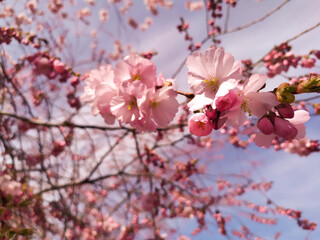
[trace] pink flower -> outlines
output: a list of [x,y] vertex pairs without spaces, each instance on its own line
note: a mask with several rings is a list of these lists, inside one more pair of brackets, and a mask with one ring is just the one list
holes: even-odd
[[159,201],[156,195],[151,193],[149,194],[143,195],[141,198],[141,206],[144,211],[148,211],[149,212],[151,211],[159,205]]
[[314,58],[303,58],[302,61],[301,66],[307,68],[313,68],[315,65],[316,59]]
[[151,124],[152,127],[151,121],[155,123],[157,127],[162,128],[166,127],[173,119],[176,114],[178,110],[179,104],[176,98],[177,94],[172,87],[162,87],[161,89],[154,91],[150,91],[139,101],[141,110],[144,116],[145,122]]
[[82,18],[91,16],[91,12],[89,8],[85,7],[87,8],[84,8],[80,10],[77,12],[77,17],[80,19],[84,19]]
[[101,22],[104,22],[108,19],[109,15],[108,11],[105,9],[100,9],[99,12],[99,17]]
[[157,9],[157,5],[159,5],[163,7],[171,8],[173,6],[173,2],[164,0],[144,0],[144,2],[147,8],[152,14],[157,15],[158,11]]
[[205,96],[213,99],[222,83],[231,79],[239,80],[241,77],[241,64],[239,61],[235,62],[233,57],[230,53],[225,53],[222,48],[212,48],[205,51],[205,53],[201,53],[197,51],[188,57],[186,63],[189,71],[188,74],[188,82],[192,91],[198,95],[204,93]]
[[143,117],[138,105],[138,99],[145,95],[146,93],[146,89],[145,85],[141,84],[138,87],[131,85],[126,88],[121,88],[118,96],[113,97],[110,103],[111,107],[110,108],[111,113],[116,116],[116,118],[120,121],[124,123],[134,124],[135,122],[140,121]]
[[189,237],[182,235],[178,237],[177,240],[191,240]]
[[221,84],[220,88],[215,97],[215,101],[212,105],[212,107],[220,111],[220,119],[226,118],[225,122],[227,126],[238,127],[244,123],[247,119],[246,114],[253,115],[260,117],[273,108],[274,106],[279,104],[276,97],[273,93],[265,92],[257,92],[262,88],[266,81],[266,77],[264,75],[254,74],[242,85],[244,86],[238,85],[234,87],[236,84],[234,81],[230,80]]
[[4,194],[8,194],[13,196],[17,196],[21,194],[22,192],[21,187],[22,189],[22,184],[16,181],[12,180],[10,176],[5,174],[5,175],[0,176],[0,190],[4,192]]
[[241,106],[241,109],[245,112],[249,113],[249,115],[253,115],[259,117],[263,116],[266,112],[270,110],[275,106],[279,104],[279,103],[276,98],[275,94],[274,94],[270,92],[258,92],[264,85],[265,84],[267,79],[265,75],[258,74],[254,74],[245,82],[242,90],[243,96],[243,102]]
[[45,75],[49,77],[52,72],[52,64],[48,58],[40,56],[36,58],[33,63],[35,67],[34,72],[38,75]]
[[61,60],[55,59],[53,62],[53,67],[55,72],[59,73],[63,73],[65,70],[65,64],[60,61]]
[[185,4],[185,6],[188,10],[193,11],[197,11],[202,9],[204,5],[203,2],[204,1],[197,1],[193,2],[187,1]]
[[192,134],[200,137],[202,136],[206,136],[210,134],[212,130],[209,120],[205,114],[203,113],[198,113],[194,115],[193,115],[189,121],[188,126],[189,126],[189,130]]
[[115,81],[116,83],[125,87],[129,85],[133,85],[137,86],[143,83],[147,88],[151,88],[155,86],[156,80],[156,68],[154,64],[150,60],[143,58],[136,54],[132,54],[126,57],[125,57],[124,61],[117,64],[115,70]]
[[114,73],[110,64],[105,66],[101,66],[99,70],[92,70],[88,77],[85,81],[86,85],[84,89],[84,94],[81,99],[83,101],[88,102],[92,104],[92,114],[96,115],[96,114],[100,113],[104,119],[107,124],[113,124],[115,120],[115,116],[112,113],[110,109],[110,103],[112,98],[118,94],[117,86],[114,83]]
[[238,95],[235,90],[231,89],[232,90],[229,90],[227,94],[223,96],[217,97],[215,101],[215,105],[217,110],[221,112],[223,112],[229,110],[231,111],[236,109],[240,108],[240,107],[242,103]]

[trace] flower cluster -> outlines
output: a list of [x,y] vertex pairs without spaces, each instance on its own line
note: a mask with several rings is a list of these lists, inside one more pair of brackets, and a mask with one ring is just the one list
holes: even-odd
[[285,151],[290,153],[297,154],[300,156],[307,156],[312,153],[315,152],[319,152],[320,150],[318,141],[311,140],[307,138],[302,138],[304,139],[295,139],[291,141],[286,141],[282,143],[279,145],[275,145],[275,148],[276,150],[280,149],[284,149]]
[[188,74],[188,81],[195,96],[188,104],[191,111],[201,111],[192,117],[189,122],[189,129],[191,133],[197,136],[205,136],[211,133],[212,129],[216,130],[220,128],[224,125],[237,128],[243,125],[247,119],[248,115],[257,117],[259,120],[256,126],[252,126],[244,131],[245,134],[253,133],[256,130],[260,130],[255,137],[255,143],[259,146],[269,147],[272,141],[276,136],[286,140],[305,137],[305,129],[303,123],[309,120],[309,113],[303,110],[294,111],[290,105],[278,102],[276,95],[271,92],[259,92],[264,86],[267,80],[266,76],[259,74],[254,74],[248,79],[242,82],[241,67],[240,62],[235,61],[232,55],[225,53],[222,48],[211,48],[204,53],[196,52],[187,58]]
[[14,28],[0,27],[0,44],[4,43],[9,44],[11,43],[12,39],[13,38],[20,42],[21,40],[21,33],[15,29]]
[[60,82],[65,82],[70,76],[70,68],[69,68],[62,62],[58,59],[51,57],[46,53],[44,53],[38,52],[34,54],[26,57],[27,61],[33,65],[34,66],[33,70],[36,75],[43,75],[51,79],[58,77]]
[[124,61],[118,63],[114,69],[110,65],[102,66],[96,70],[92,70],[85,81],[86,85],[85,90],[85,94],[81,100],[92,103],[92,114],[101,114],[107,124],[114,124],[116,118],[121,123],[128,124],[140,131],[154,131],[158,128],[164,128],[172,121],[175,115],[178,110],[179,104],[176,98],[177,94],[174,90],[170,81],[167,81],[161,73],[156,77],[156,67],[151,61],[136,54],[131,54],[124,59]]
[[291,50],[291,46],[286,43],[283,43],[279,46],[277,46],[270,52],[264,58],[264,65],[267,67],[268,71],[267,75],[271,78],[278,74],[279,74],[284,71],[287,72],[290,66],[297,67],[299,62],[302,58],[299,56],[295,56]]
[[16,181],[12,180],[10,176],[6,174],[0,176],[0,191],[13,196],[17,196],[21,194],[22,194],[21,185],[22,184]]

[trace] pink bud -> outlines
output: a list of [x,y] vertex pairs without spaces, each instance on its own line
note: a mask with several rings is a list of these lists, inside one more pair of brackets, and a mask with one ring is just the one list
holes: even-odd
[[275,107],[281,117],[286,118],[293,118],[294,116],[294,111],[291,105],[290,104],[282,103]]
[[52,66],[49,59],[45,57],[39,57],[35,59],[33,63],[34,63],[35,68],[34,70],[37,75],[44,75],[49,76],[52,71]]
[[274,127],[272,123],[269,118],[265,117],[264,117],[260,119],[257,124],[258,129],[263,133],[267,135],[269,135],[273,133],[274,129]]
[[229,110],[232,108],[237,106],[238,104],[240,108],[241,103],[238,99],[237,95],[233,90],[229,90],[229,92],[225,95],[217,98],[215,102],[217,110],[221,112]]
[[189,126],[189,130],[192,134],[200,137],[201,136],[206,136],[210,134],[212,130],[212,128],[210,125],[209,120],[205,114],[203,113],[198,113],[194,115],[193,115],[189,121],[188,126]]
[[320,58],[320,50],[318,50],[314,52],[314,54],[319,60]]
[[153,209],[158,207],[159,203],[159,201],[156,195],[151,193],[149,194],[143,195],[141,198],[141,205],[143,210],[145,211],[149,211],[149,212],[153,210]]
[[75,76],[71,78],[70,82],[73,87],[76,87],[80,82],[79,77]]
[[216,110],[211,108],[211,107],[212,106],[206,108],[206,115],[210,120],[214,120],[218,117],[217,116]]
[[274,134],[284,139],[285,140],[290,140],[296,137],[298,131],[294,125],[287,120],[277,117],[275,117],[274,120]]
[[63,64],[60,60],[56,59],[53,63],[54,71],[58,73],[63,73],[65,71],[65,67],[64,62]]
[[312,59],[307,58],[303,58],[301,65],[302,67],[309,68],[313,68],[315,64],[316,60],[315,58],[310,58]]
[[132,18],[128,18],[127,21],[130,26],[135,29],[138,27],[138,23],[133,19]]

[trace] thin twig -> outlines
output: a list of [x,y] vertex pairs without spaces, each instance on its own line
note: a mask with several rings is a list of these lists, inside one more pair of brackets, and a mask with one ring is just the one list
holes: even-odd
[[[298,34],[291,38],[285,41],[285,43],[288,43],[292,41],[297,39],[307,33],[320,26],[320,22],[318,22],[318,23],[311,27]],[[260,62],[262,62],[265,57],[266,56],[268,55],[270,51],[266,54],[256,62],[252,64],[253,68],[257,66]]]
[[[291,0],[287,0],[284,2],[276,8],[268,13],[262,17],[244,25],[237,27],[228,31],[225,28],[224,32],[223,32],[219,34],[215,34],[213,37],[216,37],[227,34],[242,30],[258,23],[261,22],[279,10],[286,4]],[[180,64],[176,71],[172,74],[171,78],[175,78],[180,72],[184,66],[187,58],[185,58]],[[212,38],[212,36],[207,35],[202,41],[201,40],[202,45]]]
[[0,111],[0,115],[3,115],[11,117],[28,123],[32,125],[48,127],[57,127],[55,128],[64,127],[68,127],[85,129],[89,128],[90,129],[96,129],[105,131],[106,130],[125,130],[132,131],[132,129],[123,127],[107,127],[92,125],[81,125],[72,123],[68,121],[66,121],[59,123],[55,123],[43,122],[35,120],[21,116],[11,113]]
[[291,0],[287,0],[280,5],[262,17],[251,22],[243,25],[221,33],[216,35],[217,36],[218,36],[231,33],[245,29],[263,21],[264,20],[279,10],[286,4]]
[[291,38],[286,41],[287,43],[297,39],[298,38],[312,30],[320,26],[320,22],[318,22],[318,23],[311,27],[307,29],[302,32]]

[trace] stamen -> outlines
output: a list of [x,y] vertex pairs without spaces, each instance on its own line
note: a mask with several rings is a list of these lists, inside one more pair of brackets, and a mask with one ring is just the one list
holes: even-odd
[[217,79],[213,78],[211,80],[205,79],[203,81],[207,86],[207,87],[211,88],[212,91],[216,91],[219,86],[219,81]]
[[137,74],[133,76],[133,81],[138,80],[140,80],[140,76]]
[[136,106],[136,101],[133,100],[130,102],[129,103],[127,107],[129,111],[130,110]]
[[242,105],[241,103],[241,108],[245,113],[246,111],[249,115],[250,117],[252,114],[252,113],[249,106],[251,104],[247,101],[243,101]]
[[151,106],[152,108],[156,108],[161,104],[159,102],[155,101],[151,101]]

